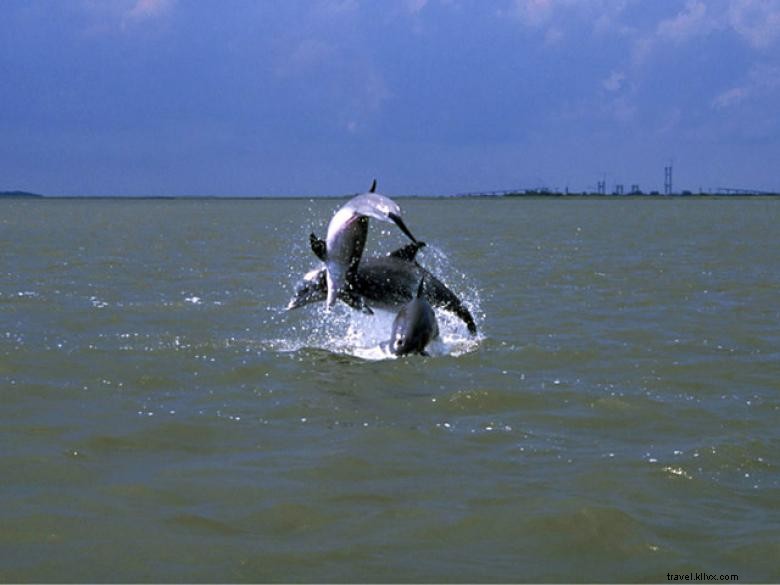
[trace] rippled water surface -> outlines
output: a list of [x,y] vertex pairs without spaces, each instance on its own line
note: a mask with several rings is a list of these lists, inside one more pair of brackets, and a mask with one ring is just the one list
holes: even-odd
[[[89,200],[1,201],[0,209],[0,581],[503,581],[667,581],[667,573],[704,572],[752,581],[780,581],[780,221],[780,199],[577,200],[514,199],[510,200],[401,200],[407,226],[428,244],[418,259],[460,295],[477,319],[480,334],[471,338],[460,322],[439,311],[443,335],[432,357],[387,358],[376,347],[388,335],[392,315],[361,316],[340,305],[329,315],[317,304],[291,312],[283,310],[302,274],[318,264],[307,245],[310,230],[322,235],[338,201],[151,201]],[[372,223],[368,254],[383,254],[405,243],[392,225]]]

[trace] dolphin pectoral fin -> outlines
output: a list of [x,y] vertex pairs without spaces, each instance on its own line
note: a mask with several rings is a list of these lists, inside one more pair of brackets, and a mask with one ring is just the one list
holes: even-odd
[[297,286],[295,294],[288,303],[287,310],[295,309],[311,303],[318,302],[326,300],[327,294],[327,289],[325,269],[314,269],[305,275],[301,283]]
[[315,234],[311,233],[309,237],[311,249],[318,259],[324,262],[326,261],[326,243],[324,240],[317,238]]
[[401,230],[412,242],[417,243],[417,241],[403,221],[401,217],[397,214],[392,212],[388,214],[388,218],[392,220]]
[[377,180],[375,179],[374,178],[371,186],[368,192],[370,193],[374,193],[376,192],[377,184]]
[[299,308],[309,304],[326,300],[327,294],[325,290],[308,287],[297,291],[295,296],[291,298],[286,307],[286,310],[291,310]]
[[426,246],[426,242],[418,241],[402,247],[390,253],[388,256],[411,262],[415,259],[417,252],[422,248]]

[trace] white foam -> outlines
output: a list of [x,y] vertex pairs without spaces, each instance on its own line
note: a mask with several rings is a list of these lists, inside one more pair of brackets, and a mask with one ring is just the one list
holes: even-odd
[[[339,303],[330,312],[326,311],[323,304],[305,307],[294,312],[297,325],[290,322],[288,338],[269,340],[263,345],[269,349],[285,352],[292,352],[307,348],[324,350],[334,353],[348,355],[371,361],[398,358],[387,349],[395,312],[375,309],[373,315],[363,314]],[[476,350],[483,339],[481,335],[471,336],[464,325],[457,317],[435,308],[440,331],[439,337],[431,342],[426,349],[428,354],[435,357],[446,356],[459,356]]]

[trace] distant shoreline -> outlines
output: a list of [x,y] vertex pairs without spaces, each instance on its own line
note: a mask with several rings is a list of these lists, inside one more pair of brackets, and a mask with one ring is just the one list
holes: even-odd
[[[669,199],[695,199],[766,198],[780,197],[780,193],[771,192],[717,193],[703,192],[694,193],[686,191],[681,193],[663,194],[655,192],[649,193],[611,194],[584,192],[562,192],[528,190],[515,192],[511,191],[476,193],[468,193],[449,195],[422,195],[392,194],[392,198],[401,199],[520,199],[524,198],[599,199],[613,200],[624,199],[664,200]],[[272,200],[339,200],[351,197],[358,194],[326,195],[305,195],[229,196],[201,195],[166,196],[144,196],[134,195],[128,196],[114,195],[76,196],[72,195],[50,196],[23,191],[0,191],[0,199],[93,200],[185,200],[194,201],[217,200],[233,201]]]
[[0,198],[12,198],[16,199],[23,198],[43,198],[44,196],[39,194],[23,191],[0,191]]

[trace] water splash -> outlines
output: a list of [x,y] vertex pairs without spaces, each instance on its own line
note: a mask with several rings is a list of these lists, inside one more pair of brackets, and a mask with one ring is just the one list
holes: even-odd
[[[284,352],[295,352],[306,349],[319,349],[372,361],[398,358],[385,347],[390,337],[396,312],[374,308],[374,315],[368,315],[352,309],[339,302],[328,312],[324,303],[317,303],[289,312],[279,309],[271,309],[273,314],[271,318],[286,333],[284,337],[266,341],[261,344],[268,349]],[[418,261],[457,294],[479,322],[482,316],[479,290],[469,277],[453,267],[445,252],[433,246],[428,246],[418,256]],[[434,307],[440,331],[439,338],[430,343],[426,351],[432,356],[460,356],[477,350],[485,335],[481,332],[476,335],[469,334],[466,326],[456,315]],[[289,279],[291,292],[303,273],[308,272],[313,266],[302,262],[299,266],[290,266]]]

